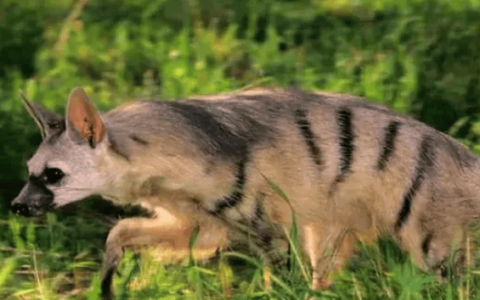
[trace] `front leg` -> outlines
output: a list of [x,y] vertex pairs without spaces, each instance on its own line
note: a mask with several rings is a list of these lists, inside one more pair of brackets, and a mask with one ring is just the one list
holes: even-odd
[[357,238],[355,234],[349,230],[340,227],[330,226],[318,223],[311,223],[307,224],[302,224],[301,228],[303,233],[303,246],[309,256],[312,266],[312,290],[320,290],[329,288],[332,284],[331,278],[334,273],[342,269],[347,261],[353,254]]
[[[290,246],[287,241],[283,233],[280,229],[279,225],[274,223],[266,212],[262,203],[256,202],[255,209],[250,219],[250,225],[247,234],[249,239],[253,245],[254,250],[263,258],[265,264],[263,278],[265,289],[271,289],[271,271],[277,269],[288,268],[290,264],[289,260],[290,250]],[[285,246],[288,254],[286,258],[282,256],[282,251],[279,249]],[[282,242],[287,242],[287,244],[285,245],[281,245]]]
[[188,248],[188,242],[193,229],[181,224],[166,224],[157,218],[153,219],[141,218],[134,218],[130,219],[121,220],[109,233],[106,243],[106,250],[103,263],[102,287],[102,299],[111,299],[111,290],[112,278],[118,264],[122,258],[124,247],[155,245],[166,242],[172,245],[173,248]]
[[156,207],[155,210],[156,214],[155,218],[133,218],[121,220],[110,232],[107,238],[106,245],[106,250],[103,263],[102,287],[102,299],[112,299],[111,289],[112,279],[117,266],[123,255],[123,249],[127,247],[142,246],[154,246],[167,244],[177,252],[188,254],[189,250],[189,243],[193,232],[198,226],[200,230],[196,245],[206,252],[213,253],[220,247],[226,245],[227,233],[225,229],[217,226],[213,226],[207,219],[189,215],[188,218],[181,218],[162,208]]

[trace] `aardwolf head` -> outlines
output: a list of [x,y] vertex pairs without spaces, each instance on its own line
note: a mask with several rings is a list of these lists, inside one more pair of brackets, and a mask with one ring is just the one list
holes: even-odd
[[79,200],[96,193],[104,183],[100,172],[96,170],[97,159],[102,152],[101,142],[106,139],[106,130],[99,114],[82,88],[77,88],[70,93],[65,118],[59,116],[31,103],[24,98],[25,106],[40,128],[43,140],[33,157],[28,162],[29,179],[17,197],[12,201],[11,206],[12,211],[26,216],[39,215],[48,208],[61,206]]

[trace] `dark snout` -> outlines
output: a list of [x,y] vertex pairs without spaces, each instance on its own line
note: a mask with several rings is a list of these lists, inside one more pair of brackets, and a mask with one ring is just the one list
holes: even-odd
[[11,205],[11,209],[13,213],[20,214],[24,216],[34,216],[42,214],[45,210],[51,206],[53,199],[53,193],[42,185],[41,183],[37,183],[30,180],[23,188],[18,196],[12,201]]

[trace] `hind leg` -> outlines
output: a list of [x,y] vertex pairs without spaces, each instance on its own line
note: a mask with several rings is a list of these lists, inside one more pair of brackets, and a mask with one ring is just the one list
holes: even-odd
[[[285,224],[280,225],[277,220],[272,220],[270,216],[266,211],[263,203],[258,201],[252,206],[247,206],[243,209],[253,210],[246,212],[244,211],[237,215],[235,210],[232,215],[217,214],[213,215],[234,231],[236,236],[242,240],[242,244],[246,246],[257,255],[261,257],[264,261],[263,278],[265,288],[271,289],[271,271],[277,269],[283,268],[288,265],[288,261],[283,254],[283,250],[287,250],[288,246],[285,234],[280,228]],[[232,239],[235,240],[234,236]]]
[[280,268],[282,268],[288,265],[288,262],[283,258],[279,249],[280,245],[278,240],[275,228],[273,227],[271,223],[265,222],[260,223],[258,221],[255,225],[256,234],[254,238],[251,239],[253,246],[254,251],[258,253],[262,257],[264,261],[263,279],[266,290],[271,288],[271,271]]

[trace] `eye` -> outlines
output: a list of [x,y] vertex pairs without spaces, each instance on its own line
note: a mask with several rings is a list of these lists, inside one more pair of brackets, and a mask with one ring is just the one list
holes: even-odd
[[50,184],[54,184],[59,182],[64,176],[64,174],[60,169],[56,168],[46,168],[44,172],[43,178],[42,178],[45,183]]

